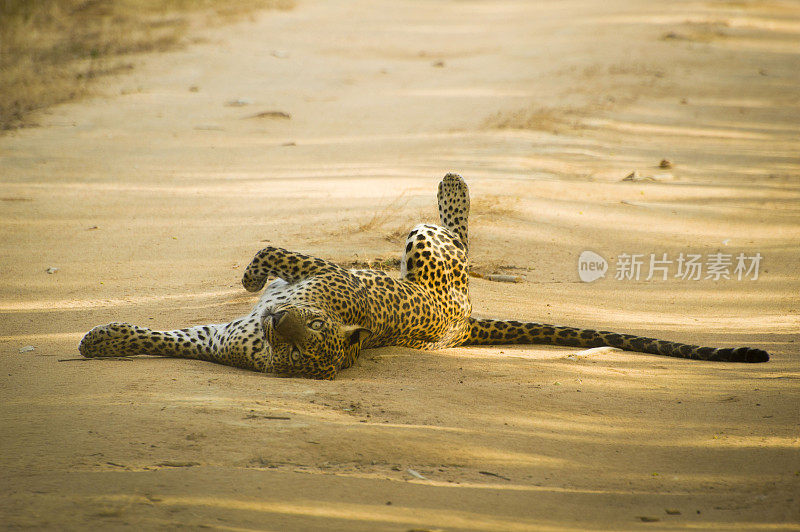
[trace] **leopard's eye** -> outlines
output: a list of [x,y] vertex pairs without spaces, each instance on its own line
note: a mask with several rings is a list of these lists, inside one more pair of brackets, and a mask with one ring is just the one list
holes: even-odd
[[317,319],[318,320],[314,320],[309,323],[309,327],[313,330],[319,330],[323,327],[324,323],[323,320]]

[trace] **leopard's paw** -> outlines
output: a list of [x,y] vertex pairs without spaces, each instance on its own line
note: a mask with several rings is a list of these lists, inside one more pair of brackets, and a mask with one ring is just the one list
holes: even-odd
[[128,356],[132,354],[131,349],[140,334],[142,329],[131,324],[125,323],[112,323],[95,327],[83,337],[79,345],[79,351],[81,355],[88,358],[101,357]]
[[444,187],[449,186],[466,189],[466,184],[463,178],[458,174],[450,172],[452,173],[447,173],[441,181],[441,183]]
[[258,292],[264,287],[269,277],[270,269],[276,263],[280,264],[287,252],[281,248],[277,248],[272,246],[268,246],[258,252],[247,267],[243,275],[242,282],[245,289],[250,292]]

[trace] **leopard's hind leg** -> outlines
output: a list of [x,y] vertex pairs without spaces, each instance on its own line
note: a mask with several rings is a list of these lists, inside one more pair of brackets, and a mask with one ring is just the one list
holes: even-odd
[[[471,313],[471,304],[468,291],[467,224],[469,205],[468,189],[461,177],[454,174],[447,174],[441,182],[438,191],[439,209],[442,226],[421,224],[412,229],[406,240],[401,262],[400,278],[402,291],[407,301],[402,302],[401,310],[409,311],[410,315],[406,319],[406,338],[402,344],[410,347],[433,348],[447,347],[459,342],[467,332],[467,319]],[[409,340],[413,335],[419,342]]]
[[463,245],[466,253],[468,247],[468,219],[470,207],[470,200],[468,187],[460,175],[452,173],[448,173],[439,184],[437,196],[439,213],[441,224],[457,236]]
[[468,298],[468,264],[467,249],[468,231],[469,193],[467,185],[458,174],[448,173],[439,184],[437,193],[438,205],[442,227],[426,224],[420,224],[413,228],[407,237],[401,263],[401,279],[424,286],[436,294],[446,294],[454,296],[462,310],[468,316],[471,309]]
[[459,310],[456,315],[466,317],[471,311],[468,295],[468,260],[467,253],[469,198],[468,186],[458,174],[448,173],[439,184],[437,193],[438,205],[442,227],[426,224],[421,224],[414,227],[408,235],[401,263],[401,279],[424,286],[438,296],[444,295],[448,306],[455,303]]

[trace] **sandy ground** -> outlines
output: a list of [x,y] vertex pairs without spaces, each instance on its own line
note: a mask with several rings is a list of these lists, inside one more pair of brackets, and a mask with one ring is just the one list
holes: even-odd
[[[53,109],[37,118],[41,126],[0,137],[0,527],[46,529],[394,530],[800,529],[800,301],[800,7],[795,2],[475,1],[301,0],[295,10],[197,34],[203,41],[177,53],[139,57],[134,72],[106,83],[97,98]],[[397,257],[405,231],[422,220],[435,220],[435,185],[446,171],[462,172],[471,185],[474,206],[471,230],[474,268],[526,276],[520,285],[473,280],[472,293],[476,314],[612,329],[716,346],[757,345],[775,355],[764,365],[705,363],[618,352],[579,353],[576,349],[535,346],[451,349],[433,353],[397,348],[373,350],[332,382],[285,379],[194,361],[139,357],[129,360],[75,360],[80,336],[94,325],[119,319],[166,329],[231,319],[247,311],[256,299],[238,284],[244,266],[264,241],[343,262]],[[615,280],[613,259],[623,253],[721,253],[763,255],[758,280]],[[606,278],[589,284],[578,281],[577,256],[589,248],[613,262]],[[635,169],[640,181],[620,182]],[[656,168],[665,157],[674,167]]]

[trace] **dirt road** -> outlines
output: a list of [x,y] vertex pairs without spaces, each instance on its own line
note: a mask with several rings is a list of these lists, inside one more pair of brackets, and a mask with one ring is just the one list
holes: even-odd
[[[138,57],[133,72],[107,82],[99,97],[53,109],[37,118],[41,126],[0,137],[0,527],[44,529],[396,530],[800,529],[800,303],[800,92],[800,8],[793,2],[490,1],[302,1],[290,12],[268,12],[240,25],[201,31],[197,43],[180,52]],[[245,312],[255,301],[238,283],[244,266],[265,242],[347,263],[398,257],[408,228],[435,219],[435,186],[447,170],[464,174],[472,189],[471,249],[476,270],[525,276],[519,285],[475,279],[471,287],[476,314],[608,329],[714,346],[750,345],[770,350],[774,359],[763,365],[712,364],[619,352],[528,346],[420,351],[399,348],[372,350],[332,382],[283,379],[200,362],[140,357],[129,360],[76,360],[79,337],[95,324],[123,320],[164,329],[229,320]],[[679,255],[731,255],[730,279],[675,277]],[[606,278],[585,284],[578,279],[577,256],[590,249],[610,263]],[[621,256],[641,254],[645,261],[640,279],[615,279]],[[673,261],[666,277],[647,279],[650,253]],[[758,272],[733,272],[737,255],[762,257]]]

